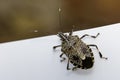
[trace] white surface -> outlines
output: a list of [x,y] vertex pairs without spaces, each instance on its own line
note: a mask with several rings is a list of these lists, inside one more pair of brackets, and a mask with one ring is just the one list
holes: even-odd
[[[66,70],[67,61],[60,63],[60,59],[59,56],[61,52],[59,48],[54,51],[52,48],[55,45],[61,44],[59,39],[56,35],[44,37],[37,38],[19,41],[0,44],[0,80],[120,80],[120,23],[116,24],[87,30],[79,31],[75,32],[74,34],[81,36],[86,33],[90,34],[91,35],[95,35],[99,32],[100,34],[98,38],[94,39],[87,37],[82,40],[88,44],[94,44],[98,45],[100,51],[102,52],[103,56],[109,57],[107,61],[99,58],[99,56],[94,47],[93,50],[95,57],[95,62],[94,67],[88,70],[83,70],[79,69],[76,71],[70,71]],[[70,67],[73,67],[71,64]]]

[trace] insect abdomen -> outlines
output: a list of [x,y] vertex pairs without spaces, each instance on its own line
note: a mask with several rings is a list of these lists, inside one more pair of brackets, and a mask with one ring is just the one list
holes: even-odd
[[86,59],[84,60],[82,60],[82,69],[88,69],[92,67],[93,67],[94,62],[94,58],[92,57],[86,57]]

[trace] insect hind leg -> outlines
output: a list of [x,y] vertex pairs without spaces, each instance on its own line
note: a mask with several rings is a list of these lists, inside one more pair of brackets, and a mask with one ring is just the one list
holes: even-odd
[[76,66],[72,68],[72,72],[73,71],[77,70],[78,67]]
[[109,59],[107,57],[103,57],[103,56],[99,50],[97,46],[98,45],[91,44],[86,46],[89,46],[94,47],[98,50],[100,58],[105,59]]

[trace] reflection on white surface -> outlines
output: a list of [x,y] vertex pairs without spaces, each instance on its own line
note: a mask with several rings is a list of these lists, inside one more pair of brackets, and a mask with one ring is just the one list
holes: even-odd
[[[120,62],[119,64],[120,58],[120,24],[113,24],[115,25],[110,25],[103,27],[86,30],[74,32],[74,36],[76,34],[80,36],[81,36],[86,33],[93,35],[95,35],[99,32],[100,33],[99,37],[95,39],[91,39],[90,37],[86,37],[86,38],[82,40],[88,44],[94,44],[98,45],[100,51],[102,52],[103,56],[109,57],[107,61],[99,58],[99,56],[97,52],[94,48],[92,49],[94,53],[95,58],[95,62],[94,67],[88,70],[85,70],[79,69],[76,71],[66,71],[67,61],[60,63],[60,59],[59,56],[61,52],[59,48],[54,51],[52,48],[54,46],[60,44],[60,40],[59,39],[56,35],[31,39],[13,42],[6,43],[4,44],[0,44],[0,80],[89,80],[120,80]],[[70,67],[73,67],[71,64]]]

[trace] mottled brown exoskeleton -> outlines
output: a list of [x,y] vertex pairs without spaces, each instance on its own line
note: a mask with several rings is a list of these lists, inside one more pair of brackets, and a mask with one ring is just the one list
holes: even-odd
[[61,32],[58,33],[58,35],[60,38],[62,42],[62,44],[57,46],[54,46],[53,49],[58,48],[56,47],[61,47],[62,55],[61,53],[60,58],[62,58],[61,62],[65,60],[66,58],[62,56],[65,55],[66,55],[67,59],[68,57],[67,70],[70,70],[69,66],[69,62],[73,64],[75,66],[71,69],[73,70],[78,69],[76,68],[87,69],[92,68],[92,67],[94,63],[94,56],[92,51],[90,47],[95,47],[98,51],[100,58],[104,59],[108,59],[105,57],[103,57],[97,46],[97,45],[92,44],[88,45],[82,41],[83,38],[87,36],[94,38],[96,38],[99,34],[99,33],[95,36],[90,35],[86,34],[79,38],[77,35],[72,35],[73,31],[72,31],[68,34],[70,35],[67,35]]

